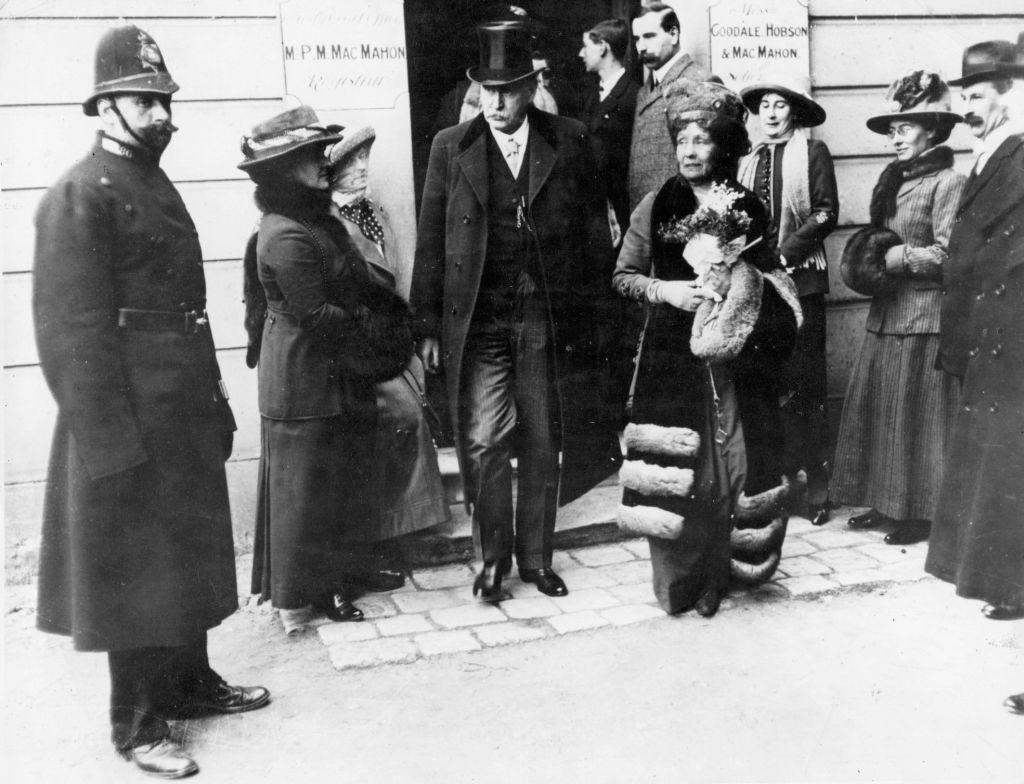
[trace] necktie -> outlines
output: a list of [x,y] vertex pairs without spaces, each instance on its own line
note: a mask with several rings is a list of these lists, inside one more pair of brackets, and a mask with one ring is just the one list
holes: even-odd
[[511,137],[508,141],[508,149],[506,156],[510,170],[512,171],[513,176],[518,176],[520,165],[520,143]]
[[369,239],[383,248],[384,244],[383,228],[377,219],[372,205],[364,198],[355,202],[339,207],[340,213],[352,222],[356,223],[362,233]]

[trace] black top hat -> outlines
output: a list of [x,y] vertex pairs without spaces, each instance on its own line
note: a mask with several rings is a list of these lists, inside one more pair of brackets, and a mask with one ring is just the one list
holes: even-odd
[[96,101],[99,97],[121,93],[145,93],[169,96],[179,89],[169,73],[158,46],[150,35],[133,24],[107,30],[98,43],[95,62],[95,85],[91,94],[82,104],[84,113],[89,116],[97,116]]
[[994,40],[973,44],[964,50],[962,61],[962,78],[947,82],[951,86],[966,87],[981,81],[989,81],[1009,76],[1006,69],[1014,66],[1014,46],[1009,40]]
[[253,127],[251,134],[243,137],[241,148],[245,158],[237,167],[248,172],[264,167],[279,165],[285,157],[301,149],[314,145],[325,147],[342,139],[343,126],[337,125],[321,126],[315,112],[311,107],[303,105],[283,112]]
[[532,60],[531,34],[528,26],[521,22],[493,22],[478,26],[480,64],[476,67],[470,67],[466,72],[469,79],[484,86],[490,87],[506,85],[536,74],[542,69],[535,69]]

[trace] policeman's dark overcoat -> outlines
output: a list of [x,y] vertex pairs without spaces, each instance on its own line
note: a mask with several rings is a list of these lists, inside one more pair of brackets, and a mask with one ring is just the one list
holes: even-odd
[[[237,609],[234,556],[224,464],[230,452],[234,421],[219,384],[220,376],[209,327],[184,314],[204,312],[206,297],[201,252],[195,227],[176,189],[151,155],[100,135],[94,148],[47,192],[37,212],[33,307],[41,367],[59,408],[48,468],[40,558],[38,624],[41,630],[71,635],[80,650],[103,650],[187,644]],[[133,317],[134,329],[119,326],[121,308],[164,313]]]

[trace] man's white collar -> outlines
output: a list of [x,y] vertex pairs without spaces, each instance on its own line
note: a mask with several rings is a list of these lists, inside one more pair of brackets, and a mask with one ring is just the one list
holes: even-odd
[[663,81],[667,74],[675,65],[680,60],[686,55],[681,49],[661,67],[653,71],[655,82],[659,84]]

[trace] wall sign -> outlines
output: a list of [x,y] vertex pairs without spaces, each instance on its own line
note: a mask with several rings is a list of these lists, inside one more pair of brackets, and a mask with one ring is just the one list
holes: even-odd
[[733,89],[755,80],[760,73],[781,72],[809,76],[809,26],[806,0],[720,0],[709,7],[710,55],[711,70]]

